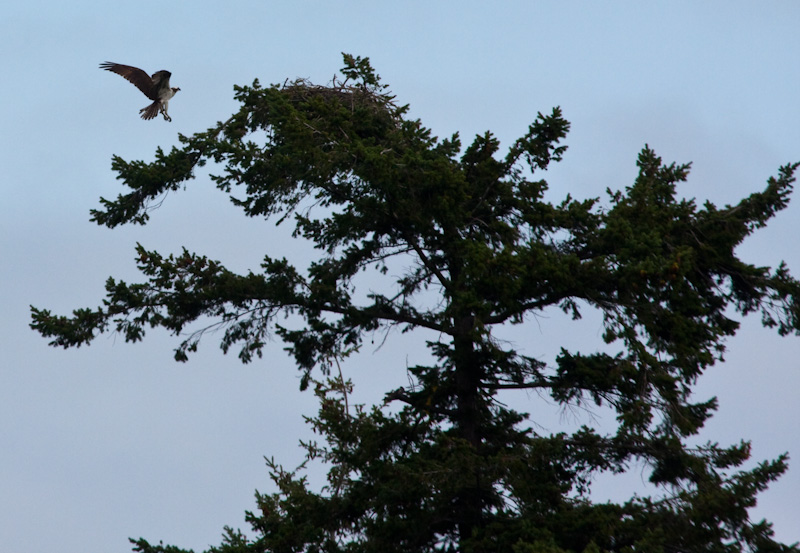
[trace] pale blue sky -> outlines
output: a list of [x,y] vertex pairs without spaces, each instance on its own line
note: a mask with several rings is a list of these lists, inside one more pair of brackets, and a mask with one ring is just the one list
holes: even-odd
[[[666,161],[693,162],[692,176],[680,193],[722,205],[761,188],[783,163],[800,160],[800,5],[795,2],[531,2],[512,2],[150,2],[123,3],[34,1],[0,6],[0,54],[5,77],[0,88],[0,160],[2,164],[0,216],[0,528],[4,551],[11,553],[129,551],[128,535],[200,550],[218,542],[223,525],[245,528],[242,512],[253,507],[253,490],[270,490],[262,456],[273,456],[289,465],[298,460],[297,438],[309,435],[299,416],[313,411],[313,397],[297,392],[297,373],[276,342],[264,360],[247,366],[220,354],[212,337],[186,365],[172,362],[173,339],[158,332],[133,347],[111,334],[80,350],[53,350],[27,327],[29,303],[62,313],[99,302],[107,275],[136,279],[133,247],[137,241],[166,253],[185,247],[221,260],[236,270],[256,269],[262,254],[288,255],[298,248],[270,223],[244,219],[200,172],[185,192],[169,197],[147,227],[100,228],[87,220],[100,195],[113,197],[122,191],[110,170],[111,155],[150,160],[156,147],[170,148],[178,135],[201,131],[233,113],[233,84],[280,82],[302,76],[324,84],[341,67],[341,51],[368,57],[401,101],[440,137],[459,131],[465,140],[489,128],[507,145],[541,112],[560,104],[572,125],[565,161],[548,173],[553,198],[597,196],[632,183],[637,152],[648,142]],[[757,461],[788,450],[795,460],[791,472],[762,497],[756,514],[773,520],[781,540],[800,541],[800,434],[795,390],[800,386],[800,339],[779,339],[751,320],[730,344],[727,363],[714,368],[699,384],[700,397],[718,394],[722,407],[700,438],[725,443],[749,437]],[[391,336],[382,351],[367,350],[343,369],[356,380],[361,401],[378,401],[385,389],[405,382],[404,366],[423,356],[420,337]],[[183,89],[169,105],[173,122],[139,120],[137,111],[148,102],[133,86],[96,66],[105,60],[172,72],[172,84]],[[740,250],[753,263],[776,265],[783,258],[800,277],[800,204],[798,200]],[[598,322],[589,317],[577,330],[554,317],[508,332],[517,347],[533,355],[550,355],[557,344],[590,349],[599,343]],[[544,425],[571,424],[535,396],[509,399]],[[637,473],[623,482],[598,485],[599,496],[626,493],[642,479]]]

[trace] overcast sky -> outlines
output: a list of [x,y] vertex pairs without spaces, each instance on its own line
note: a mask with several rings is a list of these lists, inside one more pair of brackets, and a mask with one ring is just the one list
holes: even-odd
[[[637,153],[647,143],[667,161],[693,162],[693,172],[680,194],[724,205],[760,189],[780,165],[800,159],[800,4],[793,2],[599,2],[331,1],[58,2],[32,0],[0,6],[1,83],[0,182],[0,542],[5,553],[129,551],[129,535],[200,550],[217,543],[224,524],[245,529],[243,512],[254,507],[253,490],[271,491],[262,456],[272,456],[292,467],[301,457],[296,440],[310,435],[300,416],[314,412],[313,396],[298,392],[298,374],[278,343],[271,345],[264,359],[245,366],[219,352],[213,334],[186,365],[171,360],[176,339],[156,331],[134,346],[111,334],[80,350],[55,350],[28,328],[30,303],[65,315],[75,308],[98,305],[108,275],[135,280],[134,244],[168,253],[187,248],[220,260],[236,271],[256,270],[263,255],[284,256],[301,249],[270,222],[246,220],[200,171],[184,192],[169,196],[147,227],[101,228],[87,220],[100,195],[111,198],[123,191],[110,169],[111,155],[151,161],[155,148],[175,145],[177,135],[200,132],[234,112],[233,84],[274,83],[302,76],[324,85],[342,65],[340,51],[368,57],[402,103],[439,137],[459,131],[464,139],[491,129],[506,147],[542,112],[560,104],[572,126],[565,160],[547,174],[553,199],[595,197],[633,183]],[[788,451],[795,459],[789,474],[762,496],[755,515],[773,520],[780,540],[800,541],[800,409],[795,395],[800,383],[800,340],[764,331],[754,317],[730,343],[726,363],[714,367],[698,384],[698,400],[717,394],[721,409],[699,438],[727,444],[751,438],[756,461]],[[425,359],[421,336],[391,336],[376,353],[381,337],[343,368],[356,381],[360,401],[379,401],[383,392],[406,381],[405,367]],[[600,321],[590,316],[574,327],[552,316],[509,331],[508,338],[524,353],[548,357],[562,344],[588,352],[600,344]],[[782,260],[800,277],[800,204],[797,200],[739,250],[748,262],[774,266]],[[172,72],[172,84],[182,89],[169,105],[173,123],[138,118],[148,99],[121,78],[97,68],[105,60]],[[508,399],[547,428],[584,422],[585,413],[558,413],[534,395]],[[597,497],[623,498],[643,477],[635,472],[621,483],[599,483]]]

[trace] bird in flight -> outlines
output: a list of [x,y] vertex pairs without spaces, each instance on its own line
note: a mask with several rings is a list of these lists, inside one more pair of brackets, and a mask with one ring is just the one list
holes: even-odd
[[160,112],[166,121],[171,121],[171,117],[167,114],[168,101],[181,89],[176,87],[170,87],[169,82],[171,72],[164,70],[158,71],[151,76],[141,69],[131,66],[108,62],[100,63],[100,68],[113,72],[120,75],[133,84],[149,98],[153,100],[152,104],[140,110],[141,117],[146,120],[154,119]]

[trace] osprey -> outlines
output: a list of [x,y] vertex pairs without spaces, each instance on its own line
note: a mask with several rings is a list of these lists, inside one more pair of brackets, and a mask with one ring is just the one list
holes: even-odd
[[172,121],[167,112],[168,102],[181,88],[169,87],[170,72],[165,70],[158,71],[151,76],[141,69],[135,67],[108,62],[100,63],[100,68],[116,73],[131,82],[149,98],[153,100],[152,104],[140,110],[141,117],[146,120],[154,119],[160,111],[166,121]]

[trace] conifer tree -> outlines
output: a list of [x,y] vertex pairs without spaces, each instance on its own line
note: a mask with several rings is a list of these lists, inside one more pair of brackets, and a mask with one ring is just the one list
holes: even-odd
[[[312,241],[320,256],[305,267],[270,256],[268,244],[260,269],[237,275],[218,262],[188,251],[166,255],[137,246],[136,259],[144,281],[131,284],[109,277],[102,305],[63,316],[32,307],[32,327],[64,348],[88,344],[101,332],[117,331],[129,341],[140,341],[149,327],[161,327],[180,337],[174,358],[185,362],[204,336],[195,324],[210,320],[222,330],[221,347],[249,363],[260,356],[271,339],[283,341],[303,376],[301,385],[319,396],[319,413],[309,421],[321,441],[303,444],[309,460],[324,461],[329,477],[324,489],[312,489],[301,471],[285,470],[277,461],[268,461],[276,491],[257,495],[257,508],[246,514],[255,538],[227,528],[219,552],[649,552],[800,551],[774,541],[770,523],[749,519],[758,494],[787,469],[786,454],[744,470],[750,443],[689,445],[716,408],[715,398],[695,402],[690,394],[698,377],[723,356],[726,340],[738,331],[738,315],[760,314],[763,324],[786,336],[800,332],[800,286],[782,262],[776,269],[754,266],[739,258],[735,248],[788,204],[797,163],[781,167],[763,190],[723,208],[676,197],[676,184],[687,180],[689,165],[666,164],[647,146],[637,156],[638,176],[628,188],[596,198],[546,202],[545,170],[564,156],[569,125],[558,108],[539,116],[505,153],[489,131],[463,147],[458,135],[439,141],[383,85],[367,59],[346,55],[341,77],[322,87],[302,79],[280,85],[235,87],[241,107],[228,121],[186,138],[168,153],[158,149],[152,163],[113,158],[113,168],[129,191],[91,211],[99,225],[145,224],[164,194],[182,189],[208,161],[214,184],[250,217],[293,223],[296,238]],[[406,387],[386,391],[384,405],[349,406],[350,386],[334,367],[356,352],[367,334],[397,326],[405,330],[429,330],[431,363],[409,368],[414,380]],[[533,359],[496,338],[499,326],[518,323],[555,306],[577,319],[589,309],[603,313],[603,342],[592,352],[562,350],[555,359]],[[525,415],[497,400],[508,389],[535,389],[557,406],[594,405],[614,409],[615,430],[603,433],[586,425],[575,432],[545,433],[532,429]],[[643,466],[654,493],[621,502],[594,503],[588,494],[594,475]],[[135,539],[135,552],[183,551]],[[376,271],[366,290],[362,273]]]

